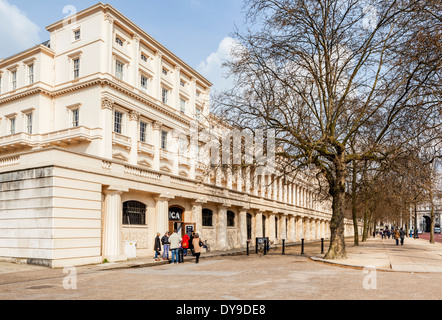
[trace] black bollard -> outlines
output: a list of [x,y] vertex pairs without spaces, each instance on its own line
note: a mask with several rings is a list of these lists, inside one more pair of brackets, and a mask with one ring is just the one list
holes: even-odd
[[324,254],[324,238],[321,238],[321,254]]
[[258,254],[258,238],[256,238],[255,247],[255,253]]
[[282,242],[282,255],[285,255],[285,239],[283,239]]
[[247,239],[247,256],[249,256],[249,242]]
[[267,239],[264,239],[264,255],[268,254],[267,253],[267,248],[268,242],[267,244]]
[[301,246],[301,255],[304,255],[304,239],[301,239],[301,243],[302,241]]

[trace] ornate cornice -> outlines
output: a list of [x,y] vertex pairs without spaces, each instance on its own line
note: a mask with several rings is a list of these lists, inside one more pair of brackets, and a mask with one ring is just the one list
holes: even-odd
[[15,95],[0,99],[0,105],[12,101],[20,99],[24,97],[36,94],[44,94],[49,96],[52,98],[77,91],[83,89],[94,86],[104,86],[106,85],[115,89],[130,97],[131,97],[178,121],[190,127],[191,119],[184,118],[181,114],[174,113],[174,110],[168,110],[163,106],[153,100],[142,96],[125,88],[119,84],[111,80],[107,79],[95,79],[90,81],[85,82],[62,89],[50,92],[50,91],[40,88],[32,89]]

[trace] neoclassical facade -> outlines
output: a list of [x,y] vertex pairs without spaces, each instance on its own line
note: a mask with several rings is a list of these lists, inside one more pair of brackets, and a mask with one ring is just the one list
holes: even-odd
[[[209,98],[211,83],[110,5],[100,3],[47,27],[51,40],[0,61],[0,258],[55,267],[100,263],[104,260],[117,261],[134,257],[128,254],[129,243],[136,243],[136,257],[152,257],[155,235],[176,228],[181,232],[196,231],[218,251],[245,247],[248,239],[265,236],[276,242],[285,239],[290,242],[328,238],[331,203],[318,199],[315,186],[305,175],[294,180],[281,178],[271,172],[258,177],[249,166],[234,170],[215,169],[209,174],[206,166],[195,156],[204,145],[203,140],[191,145],[191,126],[195,121],[203,128],[211,127],[217,120],[209,111]],[[352,223],[348,222],[346,231],[352,235]]]

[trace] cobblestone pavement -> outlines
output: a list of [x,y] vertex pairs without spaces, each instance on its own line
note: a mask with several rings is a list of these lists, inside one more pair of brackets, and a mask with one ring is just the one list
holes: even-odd
[[101,270],[94,267],[81,267],[74,269],[54,270],[32,266],[20,266],[19,270],[12,270],[10,264],[0,262],[0,299],[5,300],[13,299],[52,300],[84,299],[89,300],[107,299],[116,300],[231,300],[332,300],[336,299],[351,300],[367,299],[386,300],[399,300],[403,299],[424,300],[442,299],[441,287],[442,273],[421,273],[380,271],[338,266],[313,261],[309,257],[317,255],[320,251],[319,244],[307,244],[304,256],[299,255],[299,246],[287,248],[286,255],[278,254],[222,257],[204,259],[198,264],[191,262],[172,265],[160,265],[152,267],[109,270]]

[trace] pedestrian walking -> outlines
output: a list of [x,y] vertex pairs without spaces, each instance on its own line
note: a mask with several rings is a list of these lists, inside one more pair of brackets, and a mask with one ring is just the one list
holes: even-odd
[[199,259],[202,252],[202,246],[203,244],[199,237],[199,235],[197,232],[194,236],[192,245],[193,243],[193,248],[196,259],[195,263],[199,263]]
[[154,247],[155,253],[155,261],[160,261],[159,257],[161,254],[161,246],[160,237],[160,233],[157,233],[157,235],[155,239],[155,243]]
[[163,260],[169,260],[169,251],[170,247],[169,238],[169,232],[167,231],[161,239],[161,240],[163,247]]
[[400,235],[401,247],[404,243],[405,234],[406,234],[404,230],[403,229],[402,227],[400,230]]
[[172,253],[171,258],[172,258],[171,263],[178,263],[178,250],[179,250],[182,239],[181,236],[179,236],[176,229],[174,229],[173,234],[169,237],[170,249]]
[[195,236],[195,232],[193,230],[190,235],[189,248],[193,257],[194,256],[196,255],[194,253],[193,240]]
[[184,256],[187,256],[187,251],[189,248],[189,244],[190,238],[188,234],[185,234],[183,238],[182,239],[182,244],[183,252]]
[[395,229],[394,232],[394,238],[396,241],[396,245],[399,245],[399,241],[400,235],[399,230]]

